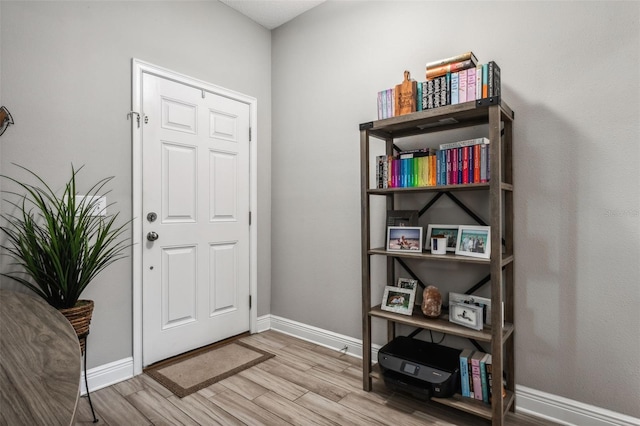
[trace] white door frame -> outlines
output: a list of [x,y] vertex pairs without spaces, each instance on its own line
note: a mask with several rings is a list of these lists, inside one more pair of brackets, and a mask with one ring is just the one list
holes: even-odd
[[[201,81],[149,63],[133,58],[132,63],[132,113],[130,117],[132,122],[132,187],[133,197],[132,202],[133,220],[132,225],[133,295],[133,375],[142,374],[143,363],[142,350],[142,258],[144,246],[142,232],[142,220],[144,213],[142,209],[142,156],[141,131],[144,119],[142,108],[142,76],[146,73],[187,85],[247,104],[250,108],[250,140],[249,155],[250,167],[249,188],[251,220],[249,235],[250,253],[249,265],[250,293],[252,300],[250,311],[250,332],[255,334],[257,327],[257,219],[258,215],[257,206],[257,100],[252,97]],[[140,119],[140,127],[137,126]]]

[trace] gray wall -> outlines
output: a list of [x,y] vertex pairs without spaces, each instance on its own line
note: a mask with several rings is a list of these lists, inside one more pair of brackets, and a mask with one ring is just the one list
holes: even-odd
[[[22,2],[1,1],[0,5],[2,64],[0,83],[2,87],[2,104],[8,106],[16,122],[1,138],[2,170],[9,175],[17,171],[10,163],[19,163],[38,171],[55,186],[60,185],[68,178],[71,164],[86,165],[83,175],[89,181],[114,174],[110,201],[116,202],[124,218],[131,218],[132,199],[131,162],[131,125],[126,116],[131,104],[131,61],[133,57],[258,98],[258,207],[259,211],[258,284],[258,316],[270,313],[270,243],[271,49],[270,32],[219,2]],[[132,356],[132,266],[130,257],[109,268],[88,287],[82,297],[94,299],[96,304],[88,347],[89,368]]]
[[272,32],[273,147],[272,166],[272,314],[357,338],[361,337],[360,300],[360,266],[359,123],[376,119],[376,92],[401,82],[405,68],[418,80],[424,80],[424,63],[473,49],[482,63],[493,59],[501,66],[504,97],[516,113],[514,159],[515,164],[516,310],[516,384],[639,417],[640,374],[635,357],[640,350],[640,283],[640,198],[639,149],[640,2],[368,2],[327,2]]

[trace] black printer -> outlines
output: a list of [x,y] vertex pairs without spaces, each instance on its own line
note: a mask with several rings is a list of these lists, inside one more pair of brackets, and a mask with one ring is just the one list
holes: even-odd
[[432,397],[450,397],[460,389],[460,365],[459,360],[460,350],[400,335],[388,343],[378,351],[378,362],[381,369],[385,385],[391,389],[407,392],[418,398],[425,399]]

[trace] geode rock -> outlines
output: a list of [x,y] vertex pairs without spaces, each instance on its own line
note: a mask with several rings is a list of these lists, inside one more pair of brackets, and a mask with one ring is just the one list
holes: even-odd
[[423,294],[423,299],[421,307],[423,314],[427,317],[432,318],[436,318],[440,316],[441,312],[442,300],[442,296],[439,290],[434,286],[429,286],[424,289]]

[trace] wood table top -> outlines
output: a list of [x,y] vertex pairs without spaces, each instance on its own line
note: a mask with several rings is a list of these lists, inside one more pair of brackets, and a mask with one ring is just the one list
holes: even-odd
[[20,292],[0,290],[0,424],[17,425],[69,425],[74,424],[80,388],[81,366],[81,355],[78,339],[72,326],[63,315],[41,298]]

